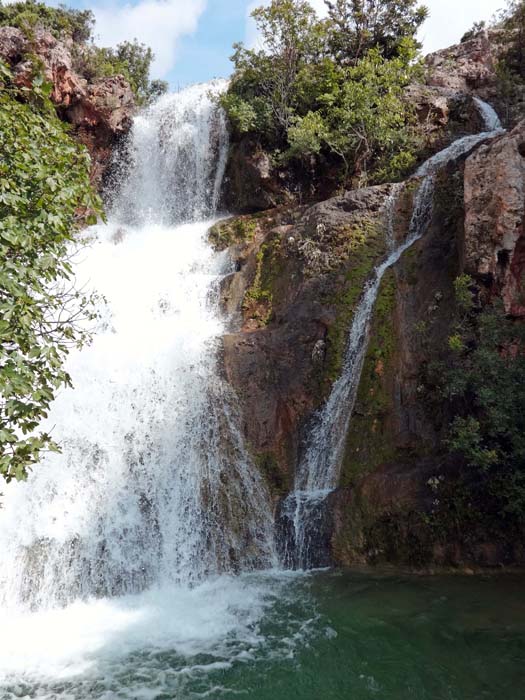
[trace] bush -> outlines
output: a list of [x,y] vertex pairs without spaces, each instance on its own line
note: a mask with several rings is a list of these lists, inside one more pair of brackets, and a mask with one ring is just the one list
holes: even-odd
[[150,69],[154,56],[150,48],[134,40],[123,42],[114,49],[99,47],[92,44],[76,46],[74,50],[75,69],[90,81],[118,74],[123,75],[129,82],[139,105],[146,104],[167,91],[168,86],[166,82],[158,80],[150,81],[149,76]]
[[43,450],[58,450],[50,435],[38,431],[39,422],[45,417],[58,389],[71,383],[63,362],[71,347],[89,341],[89,334],[78,322],[93,315],[92,298],[74,289],[72,270],[69,257],[82,212],[100,213],[100,202],[91,189],[89,178],[89,158],[86,151],[69,137],[48,100],[50,89],[37,75],[32,89],[12,87],[10,71],[0,62],[0,250],[0,475],[8,480],[25,478],[30,467],[38,461]]
[[334,22],[318,20],[308,3],[298,0],[275,0],[268,6],[253,12],[265,49],[251,50],[238,43],[233,58],[235,72],[228,91],[221,101],[236,135],[252,133],[270,150],[283,155],[284,159],[303,159],[322,154],[343,161],[343,179],[353,175],[363,182],[396,177],[413,165],[416,143],[411,108],[403,98],[403,89],[416,75],[419,69],[416,62],[417,48],[409,36],[399,35],[389,58],[385,57],[381,48],[370,48],[359,58],[347,65],[341,65],[338,56],[332,51],[330,38],[335,30]]
[[433,382],[438,401],[447,403],[449,414],[453,416],[449,426],[445,449],[465,466],[469,475],[467,481],[476,485],[478,493],[484,494],[501,516],[525,521],[525,327],[506,316],[500,304],[493,304],[480,309],[476,302],[476,287],[468,276],[461,276],[456,282],[456,321],[442,360],[433,367],[434,373]]
[[77,42],[87,42],[91,37],[95,21],[93,13],[89,10],[79,10],[68,8],[62,5],[58,7],[50,7],[43,2],[36,0],[25,0],[6,5],[0,4],[0,26],[14,26],[26,32],[30,32],[38,26],[46,27],[57,39],[67,35]]

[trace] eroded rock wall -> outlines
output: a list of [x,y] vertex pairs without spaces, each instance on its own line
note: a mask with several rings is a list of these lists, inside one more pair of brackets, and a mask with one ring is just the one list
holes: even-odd
[[72,40],[60,42],[48,31],[38,28],[30,39],[18,29],[11,27],[0,27],[0,57],[12,67],[15,83],[21,86],[29,85],[36,70],[40,70],[52,87],[50,98],[55,105],[59,116],[73,126],[73,135],[88,148],[92,162],[92,181],[99,189],[110,164],[112,151],[120,138],[129,131],[135,109],[135,99],[129,83],[121,76],[113,76],[90,82],[74,69]]

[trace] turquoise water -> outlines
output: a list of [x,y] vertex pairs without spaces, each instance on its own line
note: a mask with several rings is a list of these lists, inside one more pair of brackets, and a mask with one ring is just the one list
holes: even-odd
[[6,646],[0,676],[1,698],[135,699],[249,698],[253,700],[410,700],[522,700],[525,696],[525,577],[411,577],[323,572],[304,576],[280,574],[219,579],[198,589],[159,591],[125,599],[78,604],[68,610],[20,619],[4,639],[5,644],[20,634],[20,658]]

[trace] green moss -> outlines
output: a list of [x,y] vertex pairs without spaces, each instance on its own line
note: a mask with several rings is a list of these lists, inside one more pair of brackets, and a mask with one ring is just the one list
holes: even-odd
[[221,221],[212,226],[208,233],[208,237],[211,243],[216,250],[223,250],[233,245],[241,243],[247,243],[253,240],[257,231],[257,224],[256,217],[252,216],[243,216]]
[[395,369],[398,340],[395,323],[396,283],[394,272],[388,269],[383,279],[375,306],[369,344],[362,372],[351,429],[348,438],[341,480],[343,486],[352,484],[357,477],[372,470],[394,456],[391,437],[384,426],[390,409],[392,375]]
[[346,245],[350,252],[350,269],[346,272],[341,284],[337,284],[334,289],[325,295],[323,303],[336,310],[336,322],[329,328],[328,337],[327,357],[322,379],[325,391],[339,377],[343,363],[347,342],[349,329],[351,325],[356,306],[363,292],[364,287],[379,259],[386,252],[384,226],[376,220],[366,219],[345,230],[347,240]]
[[282,281],[284,275],[283,271],[285,263],[282,254],[280,237],[276,236],[262,245],[257,254],[257,260],[255,276],[251,287],[247,290],[243,303],[243,309],[245,316],[254,320],[261,326],[265,326],[270,323],[274,315],[274,300],[278,290],[278,286]]

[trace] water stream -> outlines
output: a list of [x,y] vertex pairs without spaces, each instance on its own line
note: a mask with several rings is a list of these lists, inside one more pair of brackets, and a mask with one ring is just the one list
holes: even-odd
[[[47,454],[26,482],[5,487],[0,512],[0,626],[7,641],[15,646],[19,628],[41,642],[49,625],[64,633],[75,623],[95,626],[91,643],[107,643],[103,633],[143,618],[146,608],[159,607],[149,632],[183,643],[206,643],[236,630],[242,636],[263,605],[255,587],[243,601],[243,585],[230,577],[234,574],[270,568],[276,564],[271,505],[265,484],[249,458],[239,430],[234,397],[217,370],[217,347],[226,328],[218,309],[219,281],[231,271],[228,256],[212,252],[205,235],[215,214],[228,148],[228,135],[223,115],[209,94],[224,89],[225,83],[212,83],[163,98],[136,119],[125,156],[128,175],[116,193],[108,224],[88,230],[89,244],[75,254],[77,284],[102,294],[93,345],[70,355],[67,366],[75,387],[61,391],[44,426],[62,446],[63,454]],[[0,657],[0,676],[14,672],[19,662],[4,649]],[[42,652],[61,655],[68,645],[64,638],[42,645]],[[224,601],[211,614],[212,598],[223,595]],[[175,635],[174,616],[181,622]],[[198,609],[193,619],[188,606]],[[162,627],[164,608],[168,627]],[[29,657],[21,665],[32,668]]]
[[[59,393],[45,427],[63,447],[62,454],[46,455],[26,483],[5,486],[0,511],[0,699],[5,700],[144,700],[247,697],[263,700],[305,697],[406,699],[416,686],[418,700],[442,697],[476,698],[508,681],[520,646],[514,637],[525,625],[525,615],[513,588],[504,599],[514,601],[512,624],[504,628],[468,617],[446,628],[446,643],[435,640],[421,657],[421,645],[432,630],[456,613],[423,583],[413,590],[389,580],[327,578],[279,569],[270,498],[242,442],[234,397],[218,371],[216,354],[226,324],[218,310],[218,289],[223,276],[231,271],[227,255],[212,252],[205,235],[215,214],[229,145],[224,119],[209,94],[225,88],[220,82],[165,97],[137,118],[121,161],[108,224],[87,231],[91,242],[75,255],[78,283],[103,294],[93,345],[71,355],[67,364],[76,388]],[[324,412],[319,415],[295,488],[297,534],[307,520],[308,504],[323,499],[336,482],[343,434],[348,428],[374,303],[383,274],[425,230],[431,215],[433,172],[443,163],[472,147],[472,141],[463,141],[423,172],[407,240],[399,246],[392,241],[389,253],[369,281],[351,329],[344,369]],[[475,615],[477,601],[492,601],[493,589],[455,593]],[[507,665],[502,672],[476,677],[478,658],[489,669],[498,655]],[[307,564],[308,534],[297,536],[295,565]],[[480,640],[473,651],[465,640],[481,626],[491,647],[489,654]],[[410,672],[405,683],[383,664],[386,657]],[[374,620],[378,587],[385,592],[381,620]],[[438,654],[440,662],[434,673],[419,671]],[[407,631],[398,629],[399,610],[404,621],[417,614]],[[399,643],[413,637],[418,653]],[[352,597],[341,598],[342,584]],[[385,216],[396,207],[394,195]],[[451,667],[461,675],[451,681]]]
[[378,264],[366,286],[355,311],[348,338],[341,374],[333,387],[327,402],[316,415],[308,428],[306,445],[296,473],[294,489],[283,504],[281,518],[284,533],[283,558],[288,567],[303,569],[315,568],[325,561],[326,553],[319,552],[327,547],[319,538],[326,512],[326,499],[337,486],[353,411],[367,349],[370,327],[375,303],[385,272],[398,262],[403,253],[426,233],[432,217],[435,174],[448,163],[466,154],[478,144],[503,132],[498,116],[491,106],[476,98],[476,102],[486,129],[481,133],[460,138],[422,164],[414,176],[421,179],[414,198],[411,221],[404,242],[395,245],[392,235],[395,206],[400,188],[394,189],[385,206],[384,213],[388,253],[386,258]]

